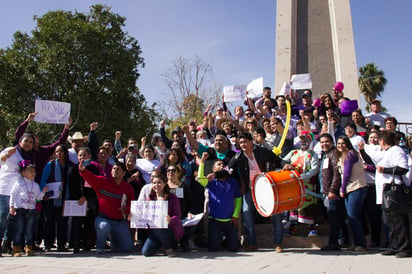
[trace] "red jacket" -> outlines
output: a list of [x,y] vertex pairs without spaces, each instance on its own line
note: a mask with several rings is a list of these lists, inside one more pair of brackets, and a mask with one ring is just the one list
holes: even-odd
[[123,194],[125,194],[127,198],[126,209],[126,214],[130,213],[131,200],[134,199],[134,192],[132,187],[123,180],[120,185],[117,185],[115,181],[111,177],[110,179],[102,176],[97,176],[87,170],[83,171],[85,172],[80,172],[81,176],[91,185],[96,192],[99,204],[99,212],[114,220],[122,220],[123,216],[121,210],[120,211]]

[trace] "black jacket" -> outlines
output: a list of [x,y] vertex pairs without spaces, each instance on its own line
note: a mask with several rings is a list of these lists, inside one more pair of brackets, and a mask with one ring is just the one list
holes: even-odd
[[[232,175],[237,179],[240,184],[240,188],[243,195],[249,188],[249,177],[250,177],[248,160],[243,151],[236,154],[231,160],[228,165],[229,169],[232,169]],[[271,151],[263,147],[254,146],[253,153],[260,170],[263,172],[273,171],[274,170],[281,167],[281,162],[280,158]]]

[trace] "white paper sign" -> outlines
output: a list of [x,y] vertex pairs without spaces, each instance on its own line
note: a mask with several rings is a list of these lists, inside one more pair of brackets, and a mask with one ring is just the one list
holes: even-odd
[[290,95],[291,92],[291,88],[288,82],[284,82],[284,83],[280,91],[279,90],[279,95],[284,95],[282,96]]
[[133,228],[167,228],[168,224],[166,218],[168,214],[168,201],[131,201],[131,218],[130,227]]
[[226,86],[223,88],[224,100],[225,102],[229,102],[238,101],[244,100],[244,95],[246,90],[246,86],[244,85],[236,85],[232,86]]
[[203,217],[204,213],[200,213],[200,214],[195,215],[191,218],[186,218],[182,220],[182,223],[183,227],[195,226],[196,225],[200,222]]
[[254,80],[247,85],[246,89],[248,92],[248,97],[250,98],[254,98],[259,97],[263,95],[263,77],[261,77]]
[[78,200],[65,200],[64,203],[63,212],[63,216],[77,216],[81,217],[86,216],[87,208],[87,201],[85,202],[81,205],[78,204]]
[[61,182],[53,182],[51,183],[47,183],[46,185],[48,188],[48,192],[52,192],[52,195],[47,198],[50,199],[55,199],[60,197],[61,189]]
[[311,89],[312,87],[312,82],[311,75],[309,74],[295,74],[297,75],[292,75],[291,82],[291,89],[297,90],[302,89]]
[[33,120],[40,123],[59,124],[65,124],[69,123],[71,104],[69,103],[55,101],[43,100],[35,100],[35,111],[37,114]]

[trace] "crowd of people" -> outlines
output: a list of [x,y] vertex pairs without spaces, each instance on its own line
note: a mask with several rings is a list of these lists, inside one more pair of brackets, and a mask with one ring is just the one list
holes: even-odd
[[[241,250],[252,252],[258,249],[255,225],[259,218],[254,200],[254,179],[260,174],[277,170],[291,171],[301,182],[305,189],[303,201],[299,208],[277,213],[262,221],[271,223],[273,230],[273,246],[276,252],[283,252],[282,238],[285,233],[307,237],[318,237],[318,224],[326,219],[329,225],[329,243],[321,251],[338,251],[345,247],[349,252],[362,253],[375,248],[385,248],[383,255],[395,255],[400,258],[412,256],[408,215],[381,209],[383,184],[392,182],[410,184],[412,163],[407,136],[397,129],[397,119],[382,111],[380,100],[371,101],[371,112],[363,115],[356,102],[343,96],[343,83],[337,82],[331,92],[313,99],[311,90],[294,91],[290,94],[272,97],[271,88],[265,87],[261,98],[248,98],[231,113],[224,102],[212,112],[212,106],[206,107],[201,124],[194,121],[171,130],[170,138],[166,135],[165,121],[160,121],[159,132],[141,139],[140,144],[132,135],[123,146],[121,131],[116,131],[113,140],[98,141],[97,122],[91,123],[88,137],[77,131],[69,136],[70,123],[66,124],[58,140],[51,145],[41,145],[37,136],[25,130],[36,114],[31,112],[15,132],[15,144],[3,150],[0,155],[0,235],[3,253],[32,256],[37,250],[79,253],[95,249],[97,255],[109,250],[131,253],[138,246],[145,257],[161,252],[171,257],[176,256],[175,250],[207,247],[211,252],[224,248],[234,252]],[[167,228],[130,228],[131,201],[168,201]],[[62,211],[67,200],[75,200],[80,206],[87,202],[87,216],[66,217]],[[204,212],[203,220],[196,226],[182,226],[182,220]],[[291,105],[291,116],[287,115],[287,107]]]

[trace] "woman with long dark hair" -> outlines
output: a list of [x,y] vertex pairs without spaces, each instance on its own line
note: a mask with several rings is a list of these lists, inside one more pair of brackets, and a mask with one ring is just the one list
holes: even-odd
[[17,181],[20,176],[18,163],[24,160],[28,160],[33,164],[35,161],[33,151],[34,138],[31,134],[25,133],[20,138],[18,144],[14,147],[9,147],[3,150],[0,154],[0,163],[1,167],[0,172],[0,242],[3,237],[3,246],[9,251],[11,251],[11,235],[7,235],[11,233],[7,216],[9,212],[9,208],[10,194],[13,183]]
[[60,185],[58,193],[49,193],[53,199],[46,199],[44,202],[46,221],[45,242],[45,251],[50,251],[53,245],[56,235],[56,223],[57,225],[57,251],[62,252],[67,252],[66,241],[67,243],[67,226],[68,218],[62,216],[64,201],[69,199],[69,175],[74,165],[68,158],[68,148],[64,145],[57,145],[55,152],[55,159],[50,161],[44,168],[41,180],[40,187],[42,189],[48,184],[55,183],[59,183]]
[[361,220],[361,214],[364,201],[367,195],[367,185],[364,172],[362,160],[356,151],[354,150],[349,138],[346,136],[340,136],[337,140],[337,148],[338,166],[342,179],[340,194],[341,198],[345,198],[345,203],[347,212],[347,216],[352,230],[354,245],[349,250],[358,253],[367,252],[365,236]]
[[[170,193],[170,189],[167,183],[167,179],[161,173],[157,176],[153,177],[152,182],[152,188],[150,193],[148,199],[152,201],[161,200],[168,201],[168,215],[164,217],[166,218],[169,225],[168,228],[162,229],[150,229],[148,237],[144,244],[142,248],[142,255],[147,256],[153,255],[162,245],[166,251],[166,254],[170,257],[174,257],[176,256],[173,250],[172,245],[170,239],[172,238],[171,235],[174,231],[176,229],[183,231],[181,224],[180,206],[178,198],[174,194]],[[179,238],[175,239],[179,241]]]

